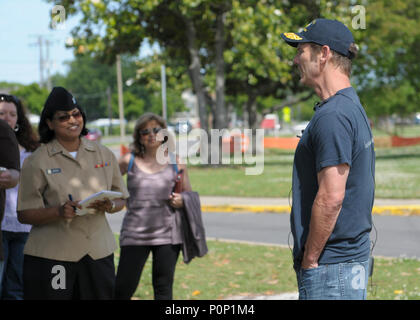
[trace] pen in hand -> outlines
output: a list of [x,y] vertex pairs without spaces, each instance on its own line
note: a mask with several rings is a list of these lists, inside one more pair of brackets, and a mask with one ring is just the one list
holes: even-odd
[[[73,198],[71,194],[69,194],[68,197],[70,201],[73,201]],[[74,211],[76,212],[76,207],[74,206],[72,206]]]

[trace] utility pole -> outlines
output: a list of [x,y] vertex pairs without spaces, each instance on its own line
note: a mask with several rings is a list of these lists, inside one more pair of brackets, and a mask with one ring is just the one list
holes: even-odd
[[39,46],[39,59],[40,77],[40,87],[43,87],[44,85],[44,66],[45,64],[43,56],[43,37],[44,36],[40,35],[38,36],[38,40],[36,44],[33,44]]
[[[39,47],[39,63],[40,81],[39,83],[40,87],[47,87],[48,91],[51,91],[52,87],[50,75],[51,66],[52,64],[50,60],[50,46],[55,41],[47,40],[47,36],[41,35],[33,35],[37,37],[37,41],[29,45]],[[44,46],[46,51],[44,57]]]
[[122,79],[121,64],[121,58],[119,54],[116,57],[116,63],[118,94],[119,115],[120,123],[120,137],[121,145],[123,145],[125,140],[125,129],[124,116],[123,95]]
[[166,91],[166,72],[165,65],[162,65],[161,68],[161,76],[162,102],[162,114],[163,118],[167,123],[167,110]]
[[46,61],[44,62],[46,66],[47,79],[46,80],[46,86],[48,91],[51,92],[52,88],[50,72],[51,62],[49,58],[49,52],[51,41],[47,39],[45,39],[46,51]]
[[108,85],[107,90],[107,101],[108,107],[109,125],[109,131],[108,129],[109,135],[112,135],[112,113],[111,96],[111,89]]

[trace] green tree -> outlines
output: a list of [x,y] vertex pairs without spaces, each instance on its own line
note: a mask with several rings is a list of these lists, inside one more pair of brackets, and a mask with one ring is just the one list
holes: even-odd
[[[248,123],[251,128],[256,128],[259,121],[258,114],[275,112],[284,106],[304,100],[313,95],[306,88],[298,86],[298,74],[291,68],[294,51],[290,46],[285,45],[281,37],[282,32],[297,29],[296,23],[307,11],[305,5],[298,5],[290,8],[281,1],[260,1],[256,3],[252,1],[244,1],[234,0],[232,10],[228,16],[228,22],[232,44],[230,48],[224,52],[227,65],[227,92],[231,95],[246,95],[245,111],[248,115]],[[277,103],[272,105],[261,103],[265,98],[274,97]],[[280,101],[287,101],[283,105]],[[291,96],[295,97],[292,102]]]
[[185,73],[185,66],[183,62],[176,59],[171,59],[165,55],[168,53],[165,51],[158,54],[156,53],[142,59],[137,62],[137,72],[136,81],[139,85],[144,86],[154,100],[154,102],[150,101],[150,105],[157,106],[152,109],[157,113],[161,113],[162,97],[160,93],[162,88],[161,77],[161,66],[165,65],[167,97],[167,111],[169,116],[174,113],[185,110],[185,106],[181,96],[184,90],[191,88],[191,82],[187,73]]
[[[212,31],[213,22],[219,15],[223,15],[222,5],[229,1],[185,0],[171,1],[167,0],[163,1],[146,0],[142,1],[131,0],[113,1],[108,0],[100,1],[81,0],[77,1],[66,0],[62,3],[70,14],[77,12],[82,13],[81,24],[73,31],[75,52],[93,52],[104,61],[114,61],[116,53],[137,52],[145,36],[150,37],[151,42],[156,42],[168,52],[167,56],[176,57],[177,61],[183,61],[197,97],[200,111],[200,121],[203,128],[207,130],[207,102],[212,100],[206,90],[205,80],[206,58],[211,50],[206,46],[210,41],[215,42],[215,37]],[[223,35],[219,40],[219,56],[223,49]]]
[[[142,42],[147,34],[151,43],[156,42],[168,51],[169,55],[175,54],[180,60],[186,61],[190,66],[188,74],[190,75],[200,103],[204,101],[204,87],[201,74],[201,67],[195,63],[200,46],[195,44],[196,40],[190,37],[188,42],[185,36],[185,30],[192,30],[196,34],[198,28],[201,36],[204,29],[201,23],[199,27],[194,26],[193,21],[201,22],[201,3],[206,1],[160,1],[148,0],[144,1],[128,0],[116,1],[108,0],[100,1],[80,0],[76,1],[70,0],[65,0],[61,3],[65,6],[67,14],[82,13],[81,24],[72,31],[74,39],[73,45],[76,54],[85,53],[94,53],[97,58],[108,63],[114,63],[116,54],[127,53],[137,53]],[[195,56],[188,62],[190,52],[194,52]],[[205,110],[205,104],[201,104],[201,108]]]
[[[111,93],[112,116],[117,118],[119,113],[118,106],[118,100],[112,98],[112,96],[117,95],[116,80],[116,70],[114,65],[108,65],[101,62],[88,54],[80,54],[72,61],[68,62],[69,70],[66,75],[56,75],[52,77],[52,82],[54,86],[61,86],[65,87],[74,94],[80,104],[86,112],[89,121],[94,119],[108,117],[108,96],[107,91],[110,87]],[[144,107],[150,100],[149,94],[146,89],[138,85],[134,85],[128,86],[124,84],[124,111],[126,119],[135,119],[144,112]],[[136,64],[132,57],[124,55],[122,59],[122,74],[126,80],[133,78],[134,79],[136,75]]]
[[11,91],[11,93],[19,98],[22,102],[24,106],[28,109],[30,113],[40,115],[45,103],[49,93],[46,89],[42,88],[41,89],[37,83],[33,83],[28,85],[19,85],[16,90]]
[[354,60],[352,81],[357,90],[369,116],[374,118],[394,114],[407,115],[417,110],[420,102],[420,83],[418,75],[420,71],[420,61],[418,57],[420,34],[420,0],[412,0],[408,1],[400,0],[393,1],[385,0],[377,0],[363,1],[359,4],[352,0],[340,1],[328,1],[322,0],[320,4],[320,14],[327,18],[338,19],[344,23],[350,28],[359,47],[359,54]]
[[420,83],[419,79],[420,61],[418,54],[420,47],[420,0],[404,1],[400,0],[394,1],[383,1],[375,0],[368,3],[366,10],[367,23],[361,50],[363,62],[363,67],[355,69],[361,73],[359,81],[362,85],[361,98],[368,102],[368,111],[373,116],[380,116],[393,114],[406,115],[419,110],[420,98]]
[[[74,46],[79,53],[91,52],[104,61],[111,63],[115,60],[115,55],[121,53],[136,53],[145,38],[160,45],[161,50],[160,61],[174,67],[174,79],[181,79],[180,70],[189,76],[191,86],[197,96],[202,127],[207,129],[207,114],[210,110],[217,115],[226,114],[221,100],[236,101],[236,97],[246,96],[246,110],[251,127],[256,127],[258,113],[275,112],[285,105],[289,106],[311,97],[312,91],[297,84],[299,77],[291,64],[295,50],[284,43],[279,36],[281,32],[298,30],[315,18],[322,17],[340,20],[350,27],[360,48],[360,53],[354,62],[354,70],[352,80],[362,99],[369,102],[366,106],[368,113],[376,115],[399,112],[411,112],[419,103],[419,60],[417,54],[419,47],[419,14],[420,0],[402,1],[373,0],[361,2],[366,14],[366,28],[361,28],[354,23],[358,13],[354,11],[357,4],[354,0],[322,0],[316,1],[306,0],[286,1],[276,0],[244,1],[234,0],[162,0],[123,0],[119,1],[63,0],[68,13],[82,12],[81,24],[74,30]],[[404,94],[404,98],[396,101],[377,94],[385,89],[396,94]],[[271,96],[279,102],[274,106],[268,106],[260,101]],[[401,109],[401,101],[408,105]],[[386,104],[386,109],[377,107]],[[224,93],[231,97],[223,98]]]

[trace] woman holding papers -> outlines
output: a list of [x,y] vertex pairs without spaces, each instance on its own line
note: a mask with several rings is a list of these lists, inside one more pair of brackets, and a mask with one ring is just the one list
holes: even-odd
[[[154,292],[155,300],[172,300],[172,287],[174,278],[175,268],[181,247],[182,239],[181,231],[173,209],[184,207],[184,201],[181,193],[173,193],[176,175],[175,163],[171,164],[170,157],[162,151],[162,143],[166,141],[162,132],[166,127],[165,121],[160,117],[149,112],[140,117],[136,124],[133,136],[132,153],[128,153],[120,159],[120,167],[122,175],[127,173],[127,185],[130,195],[127,205],[127,212],[124,218],[120,235],[120,245],[121,249],[116,282],[116,299],[130,299],[137,288],[143,268],[151,251],[153,255],[152,277]],[[176,169],[183,170],[183,180],[182,191],[192,191],[185,165],[178,164]]]
[[[31,224],[32,228],[24,250],[24,299],[112,299],[115,281],[115,271],[113,253],[117,247],[114,237],[105,216],[105,212],[112,213],[119,211],[124,207],[128,193],[121,176],[116,158],[108,148],[88,140],[83,137],[87,132],[85,125],[86,116],[73,96],[64,88],[54,87],[46,101],[39,124],[39,131],[41,146],[25,160],[22,168],[18,200],[18,218],[21,223]],[[106,199],[92,204],[89,214],[79,216],[76,212],[77,208],[81,209],[80,201],[102,190],[121,192],[123,196],[113,201]]]

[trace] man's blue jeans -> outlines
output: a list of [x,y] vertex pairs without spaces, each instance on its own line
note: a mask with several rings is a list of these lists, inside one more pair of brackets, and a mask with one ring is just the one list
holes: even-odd
[[309,269],[301,269],[297,271],[297,278],[300,300],[365,300],[367,296],[367,290],[369,271],[369,260],[362,262],[353,262],[323,265],[319,265],[317,268]]

